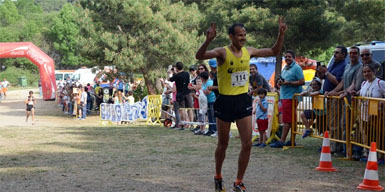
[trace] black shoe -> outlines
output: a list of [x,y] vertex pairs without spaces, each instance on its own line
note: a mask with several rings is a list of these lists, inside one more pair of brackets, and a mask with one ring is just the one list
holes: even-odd
[[243,183],[239,183],[237,186],[234,182],[234,186],[233,191],[236,192],[246,192],[246,188]]
[[358,161],[362,158],[361,157],[358,153],[359,152],[353,152],[352,158],[353,159],[351,160]]
[[200,130],[200,127],[197,127],[191,130],[193,132],[197,132],[195,131]]
[[215,179],[214,177],[215,187],[215,192],[225,192],[225,187],[223,185],[223,180],[221,179]]
[[174,129],[176,130],[184,130],[184,128],[182,127],[178,128]]
[[180,127],[175,125],[171,127],[169,128],[171,129],[179,129]]
[[211,136],[213,133],[214,132],[208,131],[204,134],[202,135],[207,136]]

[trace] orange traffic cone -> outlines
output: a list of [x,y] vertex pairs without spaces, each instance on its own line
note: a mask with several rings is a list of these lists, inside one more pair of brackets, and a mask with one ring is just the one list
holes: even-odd
[[385,189],[380,185],[379,186],[378,169],[377,161],[376,148],[376,143],[374,142],[371,143],[371,148],[369,154],[365,172],[363,181],[357,188],[359,189],[368,190],[381,191]]
[[328,132],[327,130],[324,134],[323,144],[322,145],[322,149],[321,153],[319,166],[315,169],[320,171],[331,172],[336,171],[336,169],[332,167],[332,162],[330,149],[330,145]]

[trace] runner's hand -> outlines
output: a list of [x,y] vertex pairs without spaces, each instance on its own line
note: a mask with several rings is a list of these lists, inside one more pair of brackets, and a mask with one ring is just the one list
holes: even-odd
[[216,35],[216,23],[211,23],[210,28],[207,30],[206,35],[206,39],[209,41],[213,41],[211,40],[215,39]]
[[280,15],[279,20],[279,32],[281,33],[285,33],[286,29],[287,31],[287,26],[284,20],[284,17],[281,17]]

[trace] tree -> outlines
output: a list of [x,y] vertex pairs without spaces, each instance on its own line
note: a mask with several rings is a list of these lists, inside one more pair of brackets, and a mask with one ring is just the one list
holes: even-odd
[[344,24],[340,30],[340,42],[348,46],[352,45],[358,42],[369,42],[375,40],[385,40],[385,4],[383,0],[346,0],[348,1],[343,1],[336,5],[336,12],[339,16],[344,18]]
[[[0,6],[0,13],[1,23],[0,34],[1,32],[0,41],[3,42],[15,42],[30,41],[39,46],[41,41],[43,38],[42,32],[43,26],[47,23],[43,23],[41,19],[43,17],[42,10],[38,5],[34,4],[33,0],[20,0],[16,2],[11,1],[7,0],[2,4]],[[1,62],[7,66],[12,65],[33,71],[33,72],[37,72],[36,66],[26,59],[16,58],[18,59],[5,59]]]
[[60,60],[58,64],[59,64],[60,68],[70,68],[74,66],[78,66],[86,62],[84,58],[80,54],[80,47],[79,43],[80,39],[80,27],[77,21],[79,17],[79,10],[71,4],[68,3],[63,6],[58,15],[53,19],[53,24],[50,31],[50,37],[53,42],[54,48],[60,56]]
[[[202,17],[195,3],[186,7],[182,2],[172,3],[169,1],[137,1],[133,0],[125,1],[121,0],[109,1],[103,1],[83,1],[82,4],[86,10],[84,17],[81,21],[86,28],[81,31],[85,32],[84,38],[82,44],[86,55],[92,55],[92,60],[100,62],[99,64],[104,65],[108,64],[116,66],[120,71],[136,71],[142,73],[150,95],[155,93],[155,79],[163,74],[168,65],[173,64],[177,61],[182,61],[186,65],[195,62],[194,55],[199,43],[197,40],[197,29]],[[85,25],[93,23],[92,28]],[[99,53],[96,56],[93,52]]]

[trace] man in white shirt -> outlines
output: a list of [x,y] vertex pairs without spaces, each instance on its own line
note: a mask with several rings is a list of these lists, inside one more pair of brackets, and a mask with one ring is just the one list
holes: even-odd
[[80,100],[82,108],[81,112],[82,116],[82,117],[78,119],[83,120],[86,118],[87,110],[87,103],[88,89],[87,87],[83,87],[83,90],[85,91],[82,91]]
[[4,97],[4,99],[6,99],[6,95],[7,89],[9,85],[9,83],[6,79],[5,77],[4,80],[1,82],[2,86],[2,90]]

